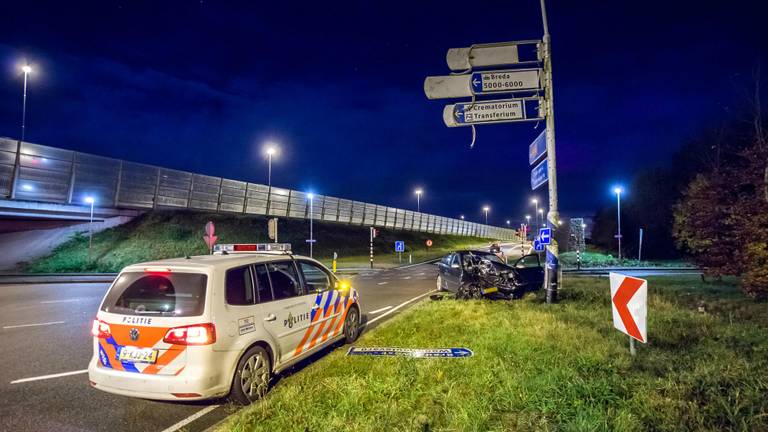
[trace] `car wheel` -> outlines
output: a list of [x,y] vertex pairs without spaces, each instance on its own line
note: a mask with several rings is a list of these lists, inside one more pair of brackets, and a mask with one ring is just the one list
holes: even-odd
[[345,321],[344,325],[344,329],[345,343],[350,344],[354,342],[359,335],[360,325],[360,315],[359,310],[357,306],[352,306],[348,312]]
[[443,283],[442,276],[438,274],[436,282],[437,287],[437,291],[444,291],[443,287]]
[[244,405],[247,405],[263,397],[266,393],[269,386],[271,375],[271,363],[269,354],[266,349],[258,345],[251,348],[243,355],[238,364],[231,390],[230,397],[234,402]]

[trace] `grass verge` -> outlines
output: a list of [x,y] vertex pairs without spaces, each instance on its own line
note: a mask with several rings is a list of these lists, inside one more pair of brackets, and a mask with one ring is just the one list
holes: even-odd
[[[93,237],[93,244],[89,257],[87,232],[76,234],[73,238],[54,249],[51,254],[24,265],[22,270],[34,273],[83,272],[116,272],[130,264],[158,259],[204,254],[208,252],[203,239],[205,223],[210,220],[215,223],[219,243],[247,243],[270,242],[267,236],[267,217],[260,216],[181,211],[154,211],[142,215],[126,224],[97,233]],[[409,252],[415,261],[438,257],[452,250],[488,243],[487,239],[449,235],[440,235],[383,228],[374,242],[375,264],[380,267],[391,266],[399,263],[398,255],[394,253],[394,241],[399,240],[405,241],[407,253],[403,254],[403,262],[407,263]],[[335,223],[314,221],[314,237],[317,241],[314,248],[314,256],[329,264],[334,252],[338,252],[341,266],[360,266],[369,264],[369,228],[365,226],[353,226]],[[309,236],[309,221],[294,219],[279,219],[279,241],[291,243],[295,254],[309,255],[308,246],[305,241]],[[425,242],[428,238],[434,241],[433,247],[426,249]]]
[[649,344],[639,347],[636,358],[629,357],[627,337],[612,328],[607,278],[566,278],[561,303],[549,306],[533,295],[516,302],[489,302],[425,301],[361,337],[356,346],[436,347],[471,347],[476,356],[465,359],[428,359],[347,357],[340,348],[279,383],[263,401],[241,410],[219,427],[220,431],[278,430],[282,431],[381,430],[416,431],[605,430],[637,431],[656,430],[768,430],[768,345],[766,305],[744,299],[733,281],[705,284],[693,277],[649,279]]
[[[581,262],[581,267],[585,268],[600,267],[689,267],[691,264],[682,260],[641,260],[622,258],[621,260],[608,253],[596,252],[583,252],[580,254]],[[568,268],[577,268],[577,256],[575,252],[568,252],[561,252],[559,256],[562,264]]]

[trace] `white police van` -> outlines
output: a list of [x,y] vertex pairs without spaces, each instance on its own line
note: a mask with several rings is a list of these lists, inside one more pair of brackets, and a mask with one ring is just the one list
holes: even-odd
[[314,259],[290,254],[290,244],[232,244],[216,246],[214,254],[136,264],[122,270],[104,297],[92,327],[94,353],[88,369],[90,383],[94,388],[122,395],[161,400],[201,400],[228,395],[235,401],[246,404],[263,396],[268,388],[271,376],[322,348],[342,339],[351,344],[357,337],[360,329],[360,309],[357,292]]

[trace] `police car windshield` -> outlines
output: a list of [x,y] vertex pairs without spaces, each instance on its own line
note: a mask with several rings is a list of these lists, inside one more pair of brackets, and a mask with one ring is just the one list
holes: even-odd
[[169,273],[153,273],[131,272],[124,273],[117,279],[103,303],[102,310],[106,312],[128,315],[146,315],[182,317],[189,316],[197,316],[203,313],[206,289],[207,275],[200,274],[167,272]]

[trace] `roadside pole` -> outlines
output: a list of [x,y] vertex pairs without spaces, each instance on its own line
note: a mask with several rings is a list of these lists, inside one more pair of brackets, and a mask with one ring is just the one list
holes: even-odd
[[[547,217],[549,224],[553,229],[557,229],[559,217],[558,205],[555,148],[555,128],[554,115],[552,71],[550,36],[548,29],[545,0],[540,0],[544,33],[542,46],[545,95],[546,131],[547,164],[548,172],[549,206]],[[559,257],[558,242],[554,239],[546,248],[546,264],[545,268],[546,302],[554,304],[557,300]]]
[[374,237],[374,227],[370,227],[370,268],[373,269],[374,257],[373,241]]

